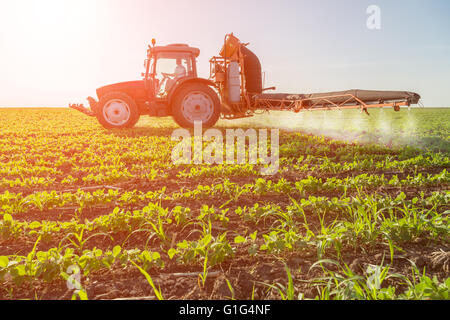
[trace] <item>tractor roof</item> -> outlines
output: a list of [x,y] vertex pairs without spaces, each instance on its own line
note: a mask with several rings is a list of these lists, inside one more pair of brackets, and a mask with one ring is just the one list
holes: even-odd
[[198,57],[200,53],[200,49],[188,46],[187,44],[169,44],[171,45],[161,46],[156,46],[151,48],[154,53],[167,52],[188,52],[192,54],[196,57]]

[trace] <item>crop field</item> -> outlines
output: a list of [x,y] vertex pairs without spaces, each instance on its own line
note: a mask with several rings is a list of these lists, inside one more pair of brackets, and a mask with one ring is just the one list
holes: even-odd
[[450,109],[413,109],[396,113],[390,110],[371,111],[371,118],[356,111],[309,112],[304,114],[273,114],[233,121],[220,121],[216,128],[224,132],[228,128],[279,128],[279,171],[273,176],[260,175],[260,164],[182,165],[172,164],[171,153],[177,142],[171,140],[171,134],[177,127],[171,119],[142,117],[136,128],[127,130],[104,130],[94,119],[72,110],[62,109],[0,109],[0,299],[256,299],[450,299],[450,159]]

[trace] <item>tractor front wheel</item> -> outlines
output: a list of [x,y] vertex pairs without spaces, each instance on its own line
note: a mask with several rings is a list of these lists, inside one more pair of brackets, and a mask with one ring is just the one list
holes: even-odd
[[138,121],[140,117],[140,113],[135,101],[128,95],[122,92],[111,92],[102,96],[96,107],[96,116],[100,124],[107,129],[122,128],[132,128]]
[[220,116],[220,101],[215,91],[208,86],[202,83],[191,83],[184,86],[176,93],[172,102],[172,116],[177,124],[184,128],[193,128],[195,122],[201,122],[202,126],[207,128],[215,125]]

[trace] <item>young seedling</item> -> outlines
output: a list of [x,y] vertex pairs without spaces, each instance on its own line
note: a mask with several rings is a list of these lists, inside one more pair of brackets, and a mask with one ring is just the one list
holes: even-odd
[[162,295],[160,287],[156,288],[150,275],[143,269],[134,262],[132,261],[130,261],[145,277],[148,283],[149,283],[153,290],[156,296],[159,300],[164,300],[163,296]]
[[[207,264],[208,260],[208,250],[206,250],[206,253],[203,265],[203,273],[201,274],[199,274],[198,282],[199,284],[199,286],[202,290],[205,286],[206,280],[208,272],[207,270],[208,270]],[[201,280],[201,284],[200,286],[200,282]]]

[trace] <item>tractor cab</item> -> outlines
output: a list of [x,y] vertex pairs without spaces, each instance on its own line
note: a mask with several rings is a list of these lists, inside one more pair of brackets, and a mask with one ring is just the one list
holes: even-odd
[[165,46],[149,46],[147,53],[147,58],[144,63],[146,70],[144,77],[145,85],[147,89],[153,91],[155,97],[160,98],[165,98],[175,86],[179,80],[197,77],[196,60],[201,51],[197,48],[190,47],[186,44],[172,44]]

